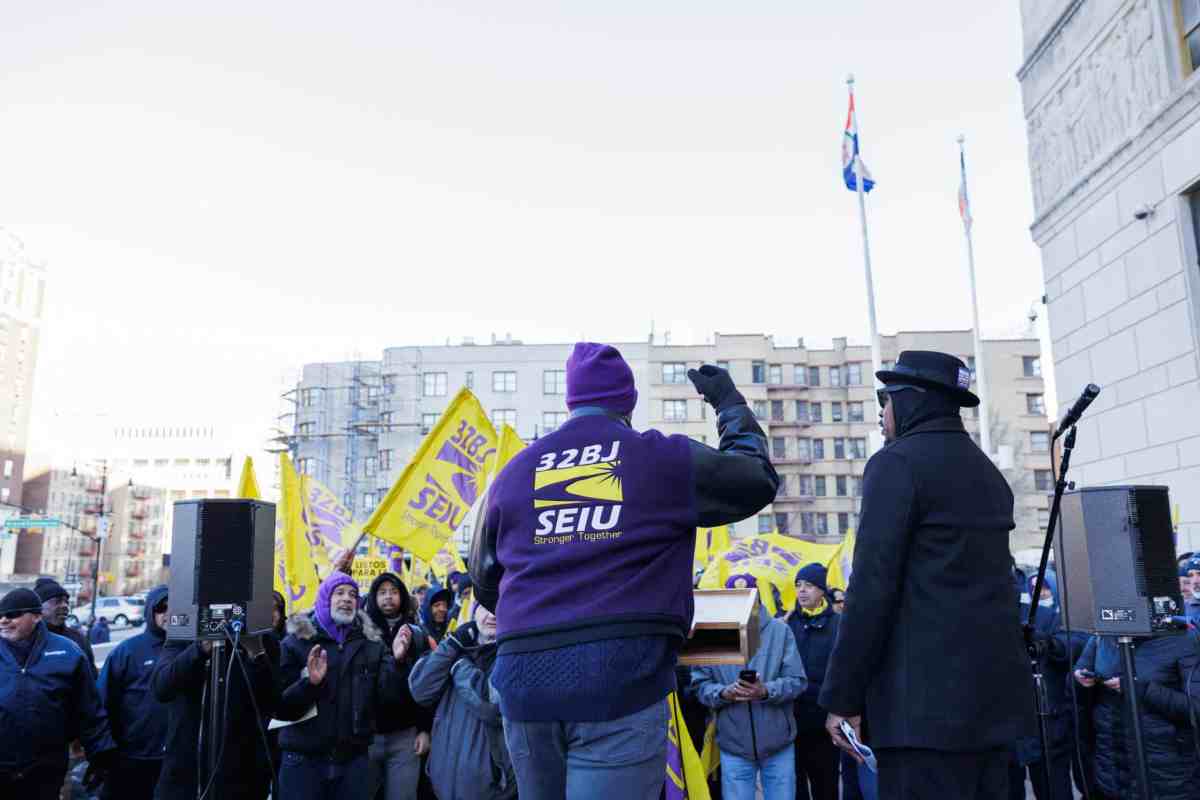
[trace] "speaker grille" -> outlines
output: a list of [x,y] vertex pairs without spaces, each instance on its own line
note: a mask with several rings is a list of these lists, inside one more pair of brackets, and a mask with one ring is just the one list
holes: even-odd
[[1175,565],[1175,546],[1167,489],[1157,487],[1139,487],[1130,491],[1131,521],[1137,520],[1134,534],[1137,586],[1139,595],[1149,598],[1175,594],[1178,590],[1178,580]]
[[253,595],[253,549],[250,543],[253,536],[252,509],[247,503],[201,503],[199,513],[199,532],[197,544],[196,603],[202,606],[218,603],[246,603]]

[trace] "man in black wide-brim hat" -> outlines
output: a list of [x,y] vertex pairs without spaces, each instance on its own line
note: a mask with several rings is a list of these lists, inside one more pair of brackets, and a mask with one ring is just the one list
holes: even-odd
[[971,372],[959,358],[937,352],[905,351],[893,369],[878,372],[881,428],[887,445],[870,459],[865,469],[862,508],[846,606],[819,702],[829,713],[827,726],[837,745],[849,749],[839,724],[846,719],[878,757],[880,798],[959,800],[1007,797],[1008,749],[1015,740],[1035,732],[1031,678],[1013,598],[1009,533],[1013,527],[1013,493],[999,471],[965,431],[958,409],[977,406],[980,400],[970,392]]

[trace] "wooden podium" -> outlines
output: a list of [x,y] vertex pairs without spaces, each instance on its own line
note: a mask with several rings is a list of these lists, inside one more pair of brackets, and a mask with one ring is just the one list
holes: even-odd
[[689,638],[679,655],[678,664],[686,666],[745,665],[758,651],[760,630],[759,616],[761,612],[757,588],[737,589],[695,590],[693,623]]

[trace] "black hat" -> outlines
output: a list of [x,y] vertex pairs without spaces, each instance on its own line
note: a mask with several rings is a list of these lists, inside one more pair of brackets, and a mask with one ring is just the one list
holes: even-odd
[[69,598],[69,594],[57,581],[52,578],[45,577],[39,579],[35,582],[34,591],[41,601],[45,602],[60,596]]
[[971,371],[963,361],[952,355],[931,351],[902,351],[893,369],[878,371],[875,376],[885,385],[896,384],[908,384],[939,390],[953,396],[962,407],[975,407],[979,405],[979,398],[969,390],[972,377]]
[[14,612],[42,614],[41,601],[35,592],[26,588],[18,588],[10,591],[0,599],[0,615]]

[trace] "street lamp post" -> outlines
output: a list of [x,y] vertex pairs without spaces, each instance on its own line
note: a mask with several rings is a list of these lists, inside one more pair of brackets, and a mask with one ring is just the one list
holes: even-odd
[[107,479],[107,462],[103,462],[102,468],[99,513],[99,518],[97,523],[96,552],[94,561],[93,588],[90,611],[90,625],[94,627],[96,620],[96,609],[100,580],[101,552],[108,533],[106,523],[105,514]]

